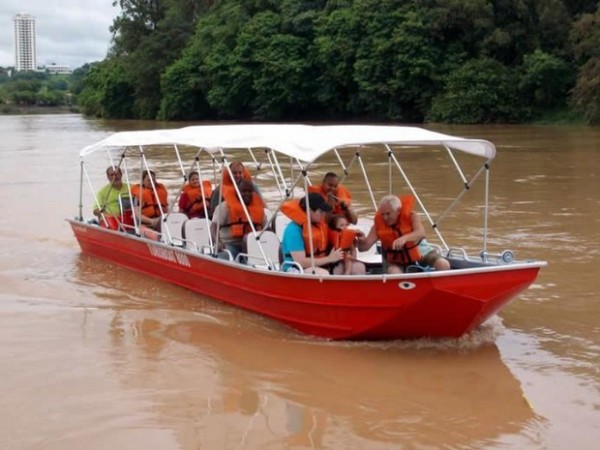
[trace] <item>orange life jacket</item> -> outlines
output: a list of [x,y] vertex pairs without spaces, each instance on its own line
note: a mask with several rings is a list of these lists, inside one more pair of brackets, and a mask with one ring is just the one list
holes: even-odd
[[[302,234],[304,242],[305,252],[306,256],[310,256],[310,245],[308,224],[310,221],[307,216],[307,212],[300,207],[299,201],[295,200],[284,202],[280,210],[294,222],[302,227]],[[314,255],[316,257],[327,253],[328,245],[328,227],[324,220],[317,225],[312,224],[311,230]]]
[[406,266],[419,261],[422,257],[418,247],[420,240],[416,242],[409,240],[401,250],[392,250],[392,244],[394,240],[413,231],[411,217],[415,199],[411,194],[400,197],[402,205],[397,223],[393,228],[386,224],[379,212],[375,216],[374,223],[379,239],[381,240],[382,248],[388,262]]
[[[192,187],[188,182],[184,187],[179,202],[179,206],[190,218],[195,217],[206,217],[204,205],[205,203],[202,199],[202,191],[200,186],[196,187]],[[203,184],[206,206],[210,205],[210,197],[212,193],[212,186],[210,181],[205,180],[201,183]]]
[[[234,186],[234,181],[231,177],[228,171],[224,168],[222,175],[222,192],[223,190],[222,198],[226,199],[228,195],[232,195],[237,196]],[[243,171],[243,180],[252,181],[252,178],[250,172],[244,166]],[[220,204],[221,198],[217,192],[217,196],[219,199],[218,203]]]
[[[231,237],[236,237],[240,238],[252,231],[249,220],[244,211],[242,204],[237,195],[236,191],[232,188],[223,191],[229,214],[229,223],[222,226],[226,227],[230,227],[230,231]],[[261,230],[265,215],[263,199],[255,192],[253,192],[253,197],[250,205],[246,205],[249,214],[253,225],[256,230]]]
[[[160,217],[160,209],[158,205],[161,205],[163,212],[166,212],[168,208],[168,194],[164,184],[156,183],[155,185],[158,196],[158,202],[151,188],[142,188],[139,184],[132,186],[132,193],[139,203],[140,202],[142,207],[141,211],[142,215],[151,218]],[[140,189],[141,191],[141,199],[140,196]]]
[[[333,208],[332,214],[338,214],[345,215],[344,211],[340,206],[342,200],[347,206],[351,206],[351,194],[344,186],[340,184],[335,191],[333,195],[341,201],[336,203],[332,204]],[[324,191],[322,185],[313,185],[308,187],[308,193],[313,192],[321,194],[324,199],[330,204],[330,200],[328,196]]]
[[329,243],[331,248],[338,248],[346,252],[352,250],[358,231],[353,229],[346,228],[342,230],[329,230]]

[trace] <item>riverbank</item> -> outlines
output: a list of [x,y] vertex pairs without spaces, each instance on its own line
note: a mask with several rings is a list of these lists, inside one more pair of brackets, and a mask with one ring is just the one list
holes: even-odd
[[0,108],[0,115],[27,115],[50,114],[66,114],[79,113],[78,109],[74,106],[63,105],[59,106],[30,106],[8,105],[2,105]]

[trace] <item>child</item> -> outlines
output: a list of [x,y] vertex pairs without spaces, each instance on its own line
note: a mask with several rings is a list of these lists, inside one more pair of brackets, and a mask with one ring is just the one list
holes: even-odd
[[348,275],[352,273],[352,261],[356,259],[357,252],[355,244],[356,237],[361,233],[359,230],[349,229],[348,227],[349,223],[347,219],[344,215],[333,215],[328,219],[329,235],[329,246],[332,248],[338,248],[343,250],[344,254],[343,265],[344,263],[344,274]]

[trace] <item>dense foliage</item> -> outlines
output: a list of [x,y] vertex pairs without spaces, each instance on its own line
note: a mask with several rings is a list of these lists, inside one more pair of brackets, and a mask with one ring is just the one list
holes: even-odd
[[55,106],[70,105],[72,101],[70,89],[71,77],[67,75],[52,75],[45,72],[19,72],[10,77],[8,73],[0,73],[0,103],[9,105],[22,106]]
[[114,42],[108,58],[90,68],[78,98],[84,113],[109,118],[157,118],[170,120],[243,119],[275,120],[356,118],[413,122],[425,120],[462,123],[521,122],[538,118],[549,111],[575,108],[589,123],[600,123],[600,11],[595,0],[156,0],[118,0],[121,11],[113,24]]

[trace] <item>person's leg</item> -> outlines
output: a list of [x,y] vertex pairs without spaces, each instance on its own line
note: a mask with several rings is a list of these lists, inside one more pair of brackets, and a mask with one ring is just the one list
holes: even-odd
[[388,263],[387,268],[387,273],[390,274],[395,274],[404,273],[404,271],[402,267],[396,264],[394,264]]
[[451,268],[450,262],[446,259],[440,256],[438,256],[433,265],[433,267],[437,270],[450,270]]
[[233,259],[235,259],[238,254],[239,252],[240,254],[242,250],[241,246],[230,243],[228,243],[223,247],[231,253]]
[[339,262],[339,263],[335,265],[332,271],[332,274],[335,275],[340,275],[345,274],[345,263],[343,262]]
[[422,266],[430,266],[437,270],[450,270],[450,265],[449,261],[441,256],[438,251],[434,249],[425,255],[418,263]]
[[351,261],[351,272],[349,272],[353,275],[365,275],[366,273],[366,268],[365,264],[359,261]]
[[158,241],[160,237],[159,233],[153,229],[145,225],[141,225],[140,228],[140,232],[141,236],[154,241]]
[[312,267],[309,267],[304,269],[304,273],[306,274],[325,275],[330,275],[328,270],[324,269],[320,267],[316,267],[315,266],[314,271]]

